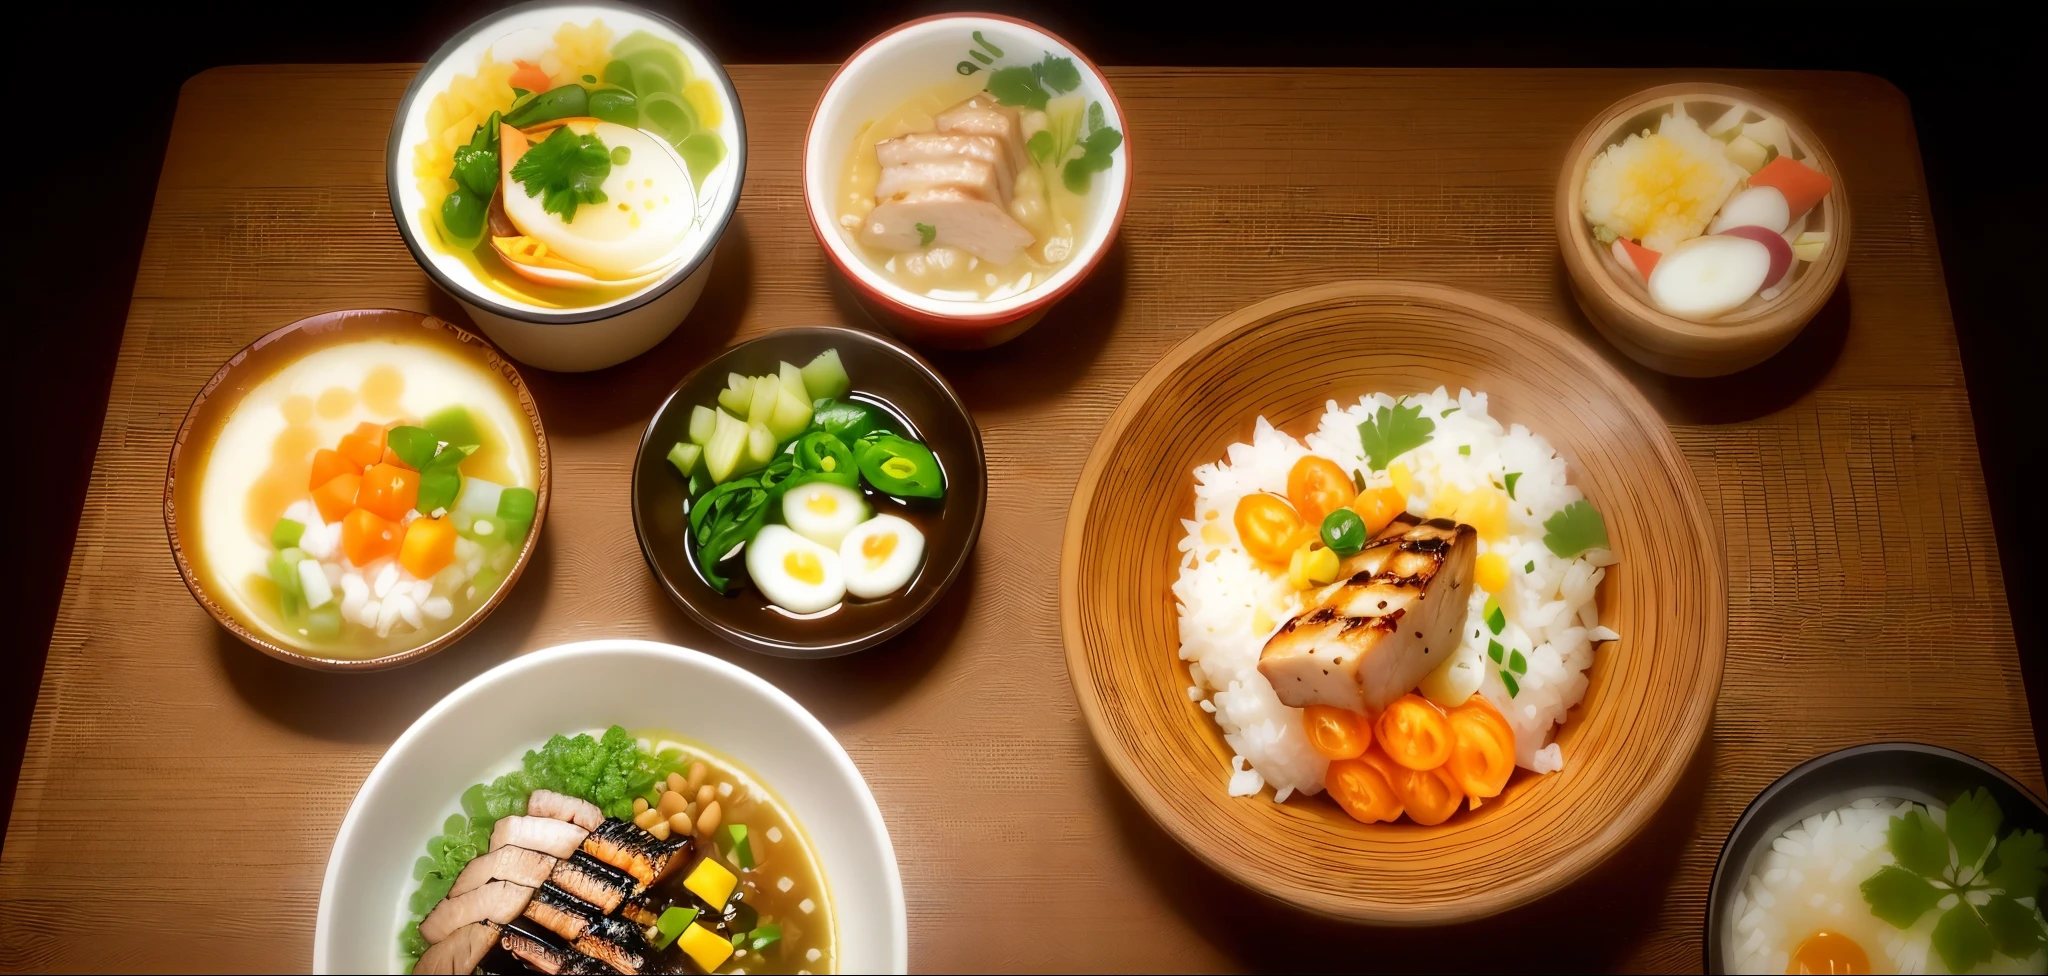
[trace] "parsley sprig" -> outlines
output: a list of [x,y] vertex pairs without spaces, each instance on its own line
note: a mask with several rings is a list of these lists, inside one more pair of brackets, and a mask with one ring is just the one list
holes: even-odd
[[1562,559],[1570,559],[1592,549],[1608,547],[1609,541],[1603,515],[1588,502],[1580,499],[1554,514],[1543,523],[1546,532],[1543,541],[1553,554]]
[[1113,151],[1121,145],[1122,135],[1118,129],[1107,127],[1101,103],[1095,102],[1088,107],[1086,119],[1088,134],[1077,142],[1083,155],[1067,160],[1062,172],[1063,183],[1072,193],[1085,194],[1089,191],[1093,173],[1107,170],[1113,163]]
[[610,151],[595,134],[576,134],[567,126],[559,126],[546,139],[530,148],[514,165],[511,171],[512,179],[522,185],[528,197],[541,196],[544,211],[560,216],[567,223],[572,222],[580,204],[603,204],[607,198],[600,188],[612,168]]
[[1891,820],[1886,840],[1896,863],[1879,869],[1859,886],[1874,915],[1898,928],[1907,929],[1954,896],[1932,929],[1931,943],[1951,973],[1966,973],[1996,952],[2023,960],[2048,944],[2048,927],[2037,908],[2021,901],[2038,895],[2048,863],[2041,834],[2020,830],[1996,840],[2003,813],[1987,790],[1981,788],[1958,797],[1947,809],[1945,830],[1918,806]]
[[1026,107],[1043,111],[1053,93],[1063,94],[1080,86],[1081,76],[1072,59],[1056,57],[1048,52],[1039,63],[997,69],[990,74],[987,89],[1001,104]]
[[1380,407],[1374,417],[1360,424],[1358,428],[1369,466],[1374,471],[1383,471],[1400,455],[1424,445],[1434,437],[1435,421],[1422,416],[1421,405],[1406,405],[1404,398],[1390,407]]

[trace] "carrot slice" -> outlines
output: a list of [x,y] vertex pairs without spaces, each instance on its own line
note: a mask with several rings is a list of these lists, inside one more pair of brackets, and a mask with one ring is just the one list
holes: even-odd
[[1645,282],[1649,279],[1652,271],[1661,257],[1661,253],[1642,246],[1626,238],[1616,237],[1616,243]]
[[395,522],[384,519],[361,507],[349,512],[342,520],[341,539],[344,553],[355,566],[362,567],[398,552],[401,543],[400,528]]
[[1311,745],[1318,753],[1332,760],[1352,759],[1362,754],[1371,744],[1371,725],[1364,715],[1346,709],[1324,705],[1310,705],[1303,709],[1304,730]]
[[1359,758],[1331,761],[1325,776],[1325,788],[1333,800],[1353,818],[1363,823],[1390,822],[1397,820],[1403,814],[1403,806],[1387,777],[1386,766],[1392,766],[1376,753],[1369,753]]
[[454,560],[456,531],[447,519],[417,518],[407,526],[399,557],[400,565],[415,577],[422,580],[431,578]]
[[521,59],[515,61],[517,68],[509,78],[509,83],[512,87],[535,93],[547,91],[551,86],[551,77],[535,63]]
[[1379,717],[1375,730],[1376,738],[1388,757],[1400,765],[1413,770],[1431,770],[1441,766],[1450,758],[1454,741],[1454,733],[1442,709],[1426,699],[1411,692],[1389,704]]
[[1385,529],[1405,508],[1406,498],[1402,492],[1392,486],[1384,486],[1359,493],[1349,506],[1363,518],[1369,536],[1376,535]]
[[308,486],[309,490],[316,489],[340,474],[360,474],[363,468],[339,453],[328,449],[321,449],[315,452]]
[[379,463],[370,467],[363,477],[361,489],[355,499],[355,505],[393,522],[399,521],[416,503],[420,477],[417,472],[387,464]]
[[1482,696],[1474,695],[1464,703],[1449,711],[1448,716],[1455,738],[1455,745],[1446,767],[1463,793],[1476,799],[1487,799],[1499,795],[1515,768],[1513,731],[1499,712]]
[[1791,217],[1795,221],[1814,206],[1832,190],[1832,181],[1828,176],[1785,155],[1780,155],[1750,177],[1750,186],[1768,186],[1778,189],[1787,200]]
[[338,446],[339,453],[357,464],[359,470],[380,462],[385,448],[385,429],[375,424],[365,422],[358,425],[354,431],[342,438]]
[[361,476],[355,473],[345,471],[329,479],[313,490],[313,498],[323,520],[331,523],[339,520],[355,507],[355,501],[362,481]]

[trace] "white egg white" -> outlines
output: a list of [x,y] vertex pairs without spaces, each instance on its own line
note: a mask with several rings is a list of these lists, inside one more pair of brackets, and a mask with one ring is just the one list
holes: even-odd
[[763,595],[778,607],[796,614],[818,613],[839,604],[847,593],[839,554],[804,537],[784,526],[763,526],[746,548],[745,562],[750,578]]
[[[511,184],[502,195],[507,215],[524,235],[545,244],[552,253],[609,278],[626,277],[651,271],[669,262],[689,231],[695,216],[694,189],[685,165],[671,147],[641,131],[614,123],[581,121],[566,123],[571,132],[595,135],[614,155],[614,163],[600,187],[606,201],[579,205],[570,221],[543,209],[543,195],[528,195],[521,184]],[[618,162],[620,149],[626,150],[624,162]]]
[[868,519],[870,513],[864,498],[855,490],[827,482],[813,482],[790,490],[784,495],[782,503],[783,520],[791,529],[817,544],[836,550],[849,532]]
[[874,599],[894,593],[908,583],[921,565],[925,542],[923,535],[912,523],[896,516],[883,514],[863,522],[848,533],[841,542],[839,552],[847,592],[864,599]]

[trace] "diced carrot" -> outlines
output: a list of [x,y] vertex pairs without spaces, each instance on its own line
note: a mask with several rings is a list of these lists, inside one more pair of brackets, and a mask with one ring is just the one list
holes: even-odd
[[363,477],[362,484],[354,502],[356,506],[370,511],[385,519],[396,522],[414,507],[417,499],[419,475],[413,471],[388,464],[380,463],[370,467]]
[[358,508],[351,511],[343,518],[341,539],[345,556],[358,568],[398,552],[401,544],[401,529],[395,522],[384,519],[369,510]]
[[339,520],[355,507],[355,500],[359,492],[362,479],[360,475],[345,471],[336,475],[313,490],[314,501],[323,519],[330,523]]
[[416,470],[407,464],[392,450],[387,446],[384,450],[379,463],[407,470]]
[[1750,186],[1768,186],[1778,189],[1787,199],[1792,220],[1796,220],[1814,206],[1832,190],[1832,181],[1828,176],[1785,155],[1780,155],[1750,177]]
[[361,474],[364,466],[356,464],[336,451],[325,449],[317,450],[313,460],[308,489],[316,489],[341,474]]
[[1396,488],[1384,486],[1361,492],[1349,506],[1363,518],[1369,535],[1376,535],[1387,527],[1402,511],[1406,504],[1405,494]]
[[1661,256],[1661,253],[1642,246],[1626,238],[1617,237],[1615,242],[1646,283]]
[[551,88],[551,80],[549,75],[537,65],[525,60],[515,60],[517,68],[509,78],[509,83],[512,87],[522,89],[529,92],[543,92]]
[[408,525],[399,557],[400,564],[417,579],[429,579],[453,561],[455,549],[456,531],[447,519],[423,518],[414,520]]
[[385,449],[385,428],[364,421],[353,432],[343,437],[338,446],[338,452],[358,465],[359,470],[378,463],[381,459]]

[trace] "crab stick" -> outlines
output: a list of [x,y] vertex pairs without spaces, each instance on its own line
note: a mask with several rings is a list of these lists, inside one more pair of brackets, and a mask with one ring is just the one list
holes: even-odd
[[1786,199],[1790,215],[1794,219],[1806,213],[1832,190],[1832,181],[1828,176],[1785,155],[1780,155],[1764,166],[1750,177],[1751,188],[1766,187],[1777,189]]

